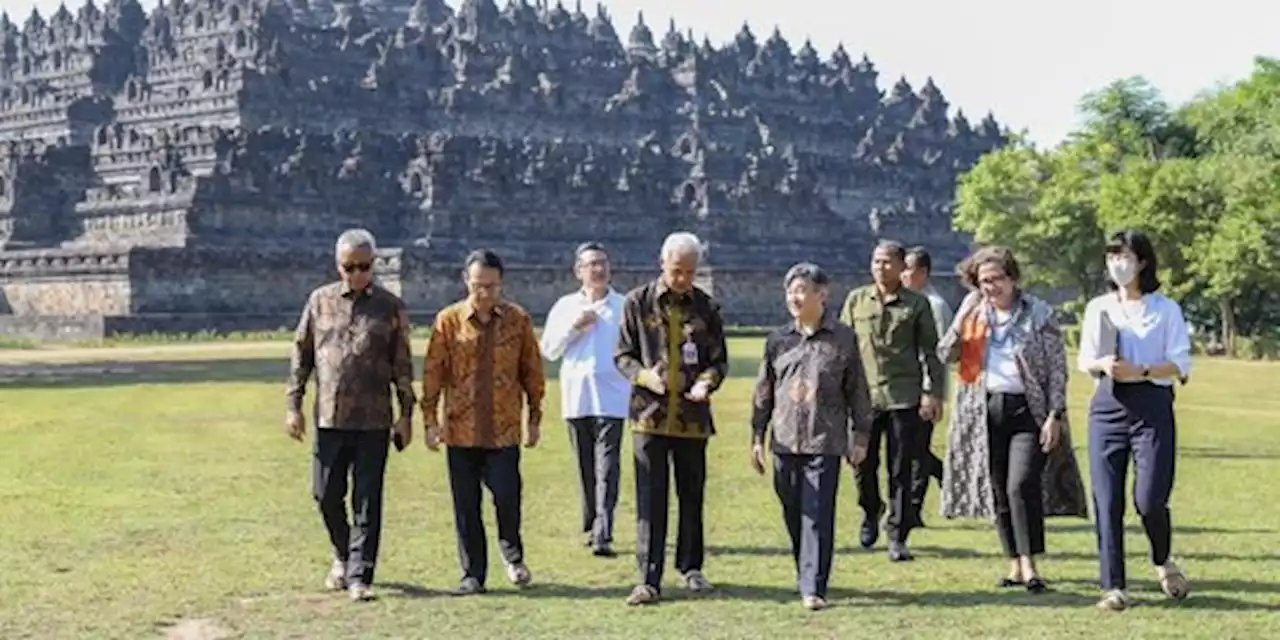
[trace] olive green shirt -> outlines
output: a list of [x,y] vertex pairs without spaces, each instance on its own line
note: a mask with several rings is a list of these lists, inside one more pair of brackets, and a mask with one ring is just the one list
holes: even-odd
[[902,287],[883,299],[873,283],[857,289],[848,294],[842,309],[841,321],[853,327],[857,335],[862,362],[870,387],[872,406],[878,410],[906,409],[919,406],[922,394],[928,393],[941,401],[943,389],[934,387],[929,381],[946,381],[947,372],[936,353],[938,335],[930,302],[925,296]]

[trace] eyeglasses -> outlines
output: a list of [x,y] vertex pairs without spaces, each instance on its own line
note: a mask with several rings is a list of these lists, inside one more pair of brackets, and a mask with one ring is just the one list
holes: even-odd
[[359,263],[346,263],[342,265],[342,270],[347,273],[351,274],[370,271],[372,267],[372,262],[361,262]]

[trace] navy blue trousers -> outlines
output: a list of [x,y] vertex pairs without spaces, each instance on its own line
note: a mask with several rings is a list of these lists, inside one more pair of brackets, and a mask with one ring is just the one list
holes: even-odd
[[796,567],[798,583],[801,595],[825,598],[830,577],[834,551],[836,502],[841,465],[841,456],[821,455],[774,454],[774,486],[783,510],[784,521],[791,541],[791,548]]
[[1100,582],[1103,590],[1126,589],[1124,549],[1125,486],[1131,458],[1135,467],[1134,503],[1150,546],[1150,560],[1153,565],[1163,565],[1170,557],[1172,538],[1171,514],[1168,503],[1174,485],[1176,452],[1176,430],[1172,388],[1148,383],[1115,383],[1105,380],[1097,387],[1089,408],[1089,452],[1098,549],[1100,557]]

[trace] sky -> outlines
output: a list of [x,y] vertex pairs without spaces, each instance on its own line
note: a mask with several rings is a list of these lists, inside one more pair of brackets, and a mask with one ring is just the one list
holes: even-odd
[[[887,90],[902,75],[918,89],[930,75],[951,103],[975,122],[991,110],[1000,122],[1016,132],[1026,130],[1032,142],[1053,146],[1077,125],[1079,97],[1124,76],[1143,75],[1160,89],[1169,103],[1180,104],[1217,84],[1237,81],[1250,73],[1255,55],[1280,56],[1280,3],[1273,0],[1218,0],[1178,5],[1167,0],[896,0],[737,0],[722,3],[711,0],[606,0],[617,31],[624,40],[640,13],[659,39],[673,17],[682,31],[692,29],[699,40],[705,33],[717,44],[729,41],[746,21],[761,41],[777,26],[796,50],[807,37],[824,57],[841,42],[855,59],[866,53],[881,73],[880,86]],[[16,17],[29,14],[30,0],[0,0],[0,6]],[[57,8],[59,0],[39,0],[35,3],[46,16]],[[583,0],[584,10],[594,14],[595,0]],[[70,0],[67,6],[73,10],[80,0]],[[149,10],[154,0],[141,0]],[[461,0],[447,0],[455,8]],[[563,0],[570,10],[574,0]]]

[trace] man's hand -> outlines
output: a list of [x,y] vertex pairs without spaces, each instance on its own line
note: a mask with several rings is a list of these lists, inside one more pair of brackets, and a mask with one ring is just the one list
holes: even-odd
[[574,330],[582,331],[592,326],[597,321],[599,317],[597,313],[594,309],[585,309],[576,320],[572,326]]
[[710,388],[710,383],[704,381],[700,381],[695,383],[685,397],[691,401],[701,403],[707,402],[709,398]]
[[441,443],[441,430],[439,426],[433,425],[428,425],[425,430],[424,439],[424,443],[429,450],[434,451],[438,451]]
[[1048,453],[1058,446],[1060,441],[1061,433],[1061,425],[1060,421],[1055,419],[1053,415],[1049,415],[1046,420],[1041,429],[1040,436],[1040,442],[1043,452]]
[[850,465],[855,469],[863,463],[867,457],[869,450],[869,437],[860,433],[856,433],[851,440],[846,458]]
[[402,447],[408,447],[412,440],[412,420],[411,416],[401,416],[395,423],[393,427],[394,433],[400,437]]
[[655,393],[661,395],[666,394],[666,385],[660,370],[660,365],[655,365],[654,367],[646,369],[642,369],[637,377],[637,385],[646,388]]
[[919,415],[921,419],[927,422],[936,422],[940,416],[941,412],[941,403],[935,396],[926,393],[921,396],[919,411]]
[[751,463],[752,467],[758,474],[763,475],[765,472],[765,456],[763,443],[756,443],[752,445],[751,454]]
[[306,427],[306,421],[301,411],[291,411],[287,412],[285,422],[286,432],[290,438],[301,443]]
[[524,441],[525,448],[534,448],[539,444],[541,437],[540,416],[531,416],[526,429]]

